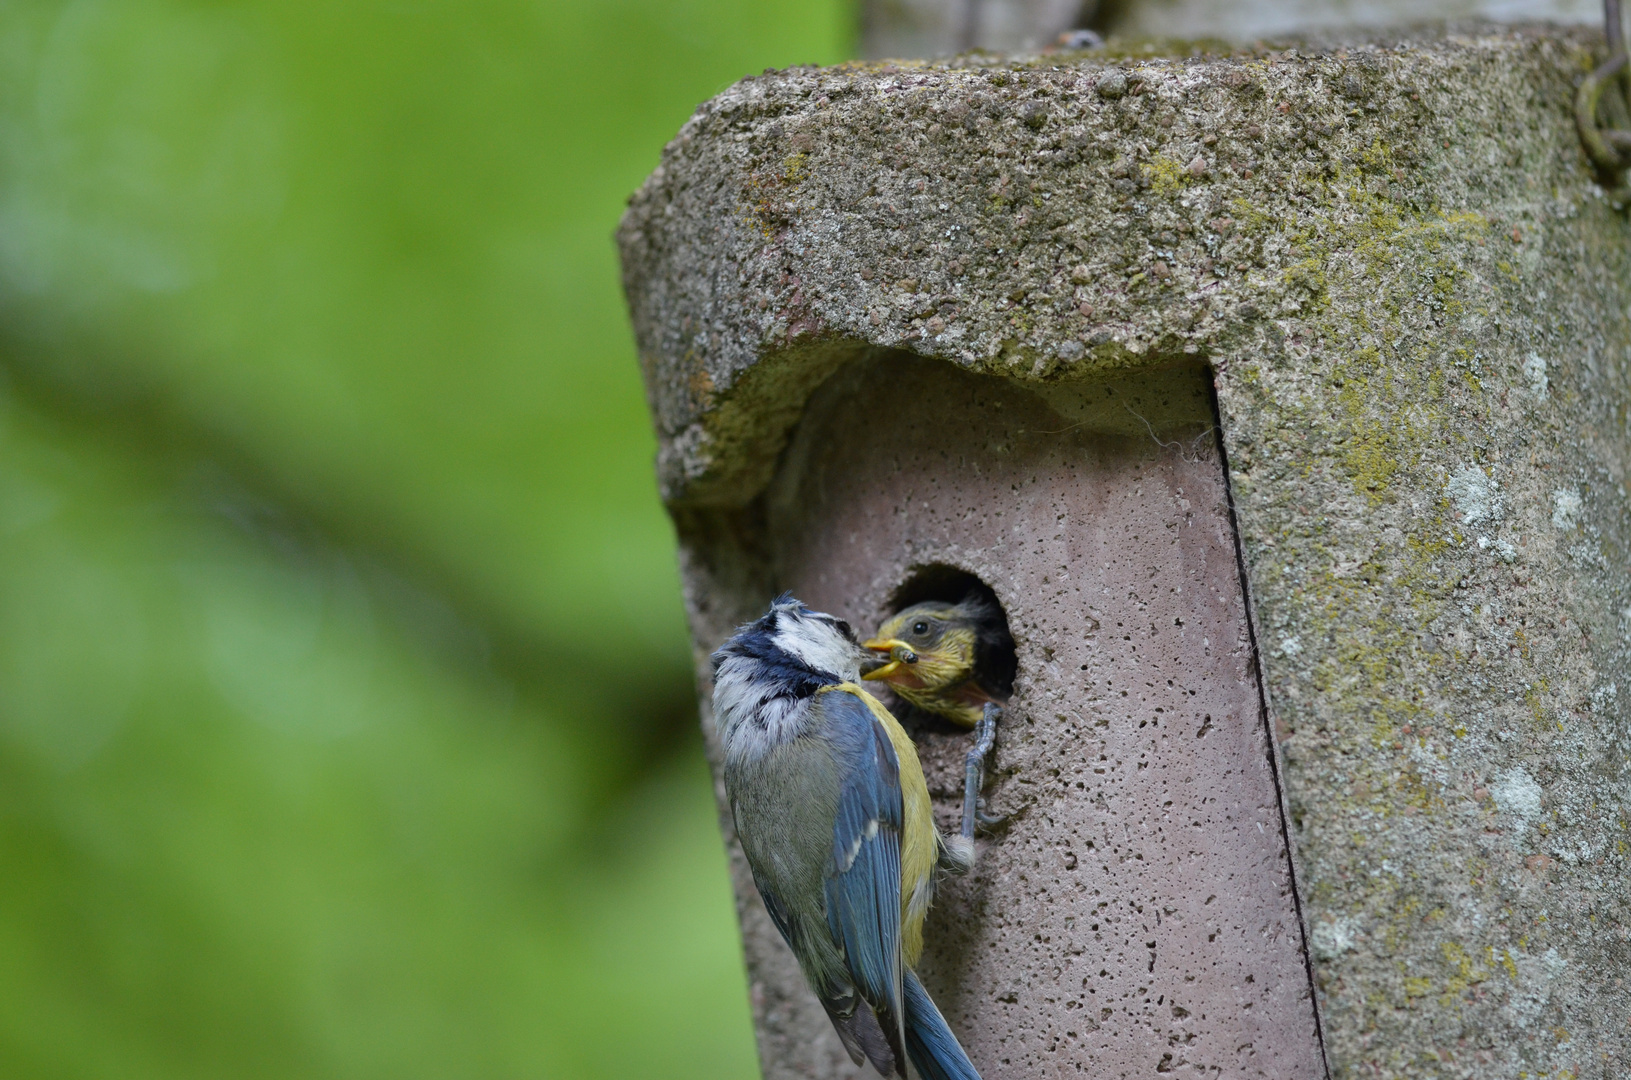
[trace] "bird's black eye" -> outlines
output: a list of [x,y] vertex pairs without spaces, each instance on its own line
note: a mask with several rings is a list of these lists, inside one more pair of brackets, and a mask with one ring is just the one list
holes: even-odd
[[929,628],[927,622],[921,620],[914,623],[912,627],[912,632],[916,635],[923,635],[927,633]]

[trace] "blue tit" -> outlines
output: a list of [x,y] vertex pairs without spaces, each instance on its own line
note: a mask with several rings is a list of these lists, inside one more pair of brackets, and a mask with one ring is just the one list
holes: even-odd
[[972,843],[941,836],[933,820],[928,789],[913,743],[891,713],[859,684],[860,670],[873,661],[847,624],[784,595],[760,619],[742,628],[713,655],[714,709],[724,760],[723,775],[737,834],[764,904],[857,1066],[868,1060],[882,1076],[905,1078],[908,1059],[923,1080],[978,1080],[978,1073],[912,970],[922,950],[924,921],[935,892],[936,868],[965,869],[972,861]]
[[962,836],[972,842],[975,822],[979,819],[979,798],[985,759],[994,744],[997,723],[1012,689],[1017,666],[1014,642],[1001,609],[993,598],[973,589],[957,604],[933,601],[911,605],[883,623],[864,647],[883,656],[862,678],[884,681],[907,703],[975,731],[975,741],[966,756]]

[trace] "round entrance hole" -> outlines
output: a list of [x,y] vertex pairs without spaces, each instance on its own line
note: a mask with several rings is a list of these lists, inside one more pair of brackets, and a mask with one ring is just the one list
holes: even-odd
[[[930,603],[981,607],[990,613],[989,623],[991,631],[976,638],[974,661],[977,681],[997,699],[1005,702],[1012,693],[1017,669],[1017,653],[1005,610],[994,591],[975,574],[947,564],[929,564],[913,568],[906,580],[891,593],[889,607],[893,615],[919,604]],[[922,709],[910,709],[919,721],[931,719]]]

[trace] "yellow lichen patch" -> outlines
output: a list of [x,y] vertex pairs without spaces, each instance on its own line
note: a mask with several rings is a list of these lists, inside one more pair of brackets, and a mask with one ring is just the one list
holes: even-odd
[[1154,159],[1140,164],[1140,169],[1156,193],[1165,196],[1172,195],[1194,179],[1187,171],[1184,165],[1176,160],[1165,156],[1157,155]]
[[1377,172],[1382,171],[1389,171],[1395,166],[1393,150],[1379,138],[1375,138],[1369,146],[1360,153],[1359,158],[1360,166],[1367,171]]
[[1459,942],[1447,941],[1441,943],[1441,950],[1451,973],[1445,982],[1443,1003],[1447,1006],[1470,987],[1486,981],[1490,973],[1487,964],[1477,961]]
[[790,185],[795,185],[801,182],[806,175],[809,153],[802,151],[798,151],[788,156],[783,163],[783,181]]
[[1523,692],[1523,698],[1537,724],[1544,727],[1548,721],[1542,695],[1550,689],[1548,681],[1543,678],[1525,688]]
[[1303,290],[1317,300],[1322,300],[1326,293],[1326,278],[1323,258],[1310,257],[1291,264],[1282,274],[1282,279],[1286,285]]
[[1347,438],[1343,444],[1344,463],[1357,491],[1375,505],[1384,500],[1391,479],[1401,467],[1413,467],[1432,445],[1443,427],[1445,383],[1441,374],[1433,371],[1423,383],[1417,365],[1387,364],[1374,346],[1358,350],[1351,361],[1334,372],[1342,388],[1336,398]]
[[746,181],[746,205],[742,214],[747,222],[761,234],[768,241],[774,237],[777,225],[784,215],[776,197],[778,184],[753,174]]
[[802,182],[807,178],[809,153],[798,151],[784,158],[780,171],[753,172],[745,180],[745,205],[743,215],[747,222],[767,240],[772,239],[778,229],[790,223],[794,215],[793,196]]

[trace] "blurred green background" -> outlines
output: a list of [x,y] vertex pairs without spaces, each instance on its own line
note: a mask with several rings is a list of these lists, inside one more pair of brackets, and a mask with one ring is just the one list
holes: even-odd
[[651,442],[610,237],[622,204],[697,102],[762,67],[839,60],[850,46],[849,8],[836,0],[401,0],[367,3],[12,1],[0,6],[0,1076],[37,1078],[348,1077],[748,1077],[756,1074],[733,912],[699,738],[670,531],[650,479]]

